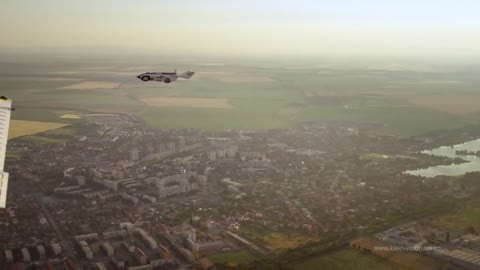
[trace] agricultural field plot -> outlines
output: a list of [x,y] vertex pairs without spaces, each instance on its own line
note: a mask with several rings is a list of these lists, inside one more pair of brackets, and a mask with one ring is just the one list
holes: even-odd
[[66,118],[61,118],[62,115],[66,114],[66,112],[58,111],[58,109],[52,108],[26,108],[22,107],[21,109],[17,109],[11,115],[12,120],[25,120],[29,121],[48,122],[56,123],[69,124],[75,123],[79,121],[78,119]]
[[241,234],[245,236],[255,242],[264,246],[268,247],[277,252],[281,252],[289,249],[293,249],[309,243],[307,242],[316,241],[319,239],[309,236],[300,234],[287,234],[280,232],[275,232],[256,226],[241,226],[240,229]]
[[480,112],[480,95],[465,95],[449,96],[443,95],[445,96],[434,96],[416,97],[409,100],[412,104],[420,106],[429,108],[458,115],[462,115],[471,113]]
[[22,151],[14,151],[7,149],[6,153],[6,157],[5,155],[7,161],[15,161],[19,159],[23,154],[28,152],[28,150]]
[[38,133],[44,132],[50,130],[57,129],[65,126],[69,124],[60,123],[42,122],[35,121],[15,120],[10,121],[9,139],[23,136],[32,135]]
[[[352,245],[358,248],[358,250],[353,250],[354,251],[360,254],[366,254],[376,256],[379,258],[384,259],[396,264],[401,265],[410,269],[435,270],[440,269],[443,264],[442,262],[432,257],[424,255],[420,253],[416,252],[399,251],[387,250],[375,250],[375,247],[390,246],[387,242],[371,237],[365,237],[356,239],[351,242]],[[360,250],[369,250],[364,252]],[[350,248],[346,250],[352,250]]]
[[22,140],[29,141],[33,142],[37,144],[62,144],[67,142],[70,141],[70,138],[59,138],[51,137],[43,135],[31,135],[29,136],[24,136],[21,138],[18,139]]
[[121,83],[115,82],[94,81],[85,81],[87,82],[82,82],[62,87],[58,88],[59,89],[80,90],[86,90],[105,89],[114,89],[119,87]]
[[141,101],[150,106],[161,107],[183,107],[204,108],[231,108],[232,106],[227,99],[223,98],[199,98],[177,97],[152,97],[150,98],[140,98]]
[[364,104],[340,105],[334,106],[330,105],[316,106],[311,105],[305,108],[305,112],[301,116],[303,120],[318,121],[343,120],[358,122],[376,123],[382,126],[377,133],[384,134],[402,136],[406,137],[422,135],[434,131],[454,129],[466,126],[475,122],[475,120],[471,120],[457,115],[453,115],[448,113],[412,105],[394,105],[378,101],[377,105],[371,104]]
[[344,270],[348,269],[363,270],[413,270],[411,269],[385,259],[370,254],[364,253],[351,249],[345,249],[333,253],[305,260],[294,265],[294,270]]
[[476,205],[477,206],[468,206],[456,212],[443,215],[433,218],[432,222],[433,224],[450,230],[467,233],[476,233],[480,232],[480,206]]
[[233,107],[227,110],[216,108],[198,108],[176,107],[155,107],[147,108],[140,116],[149,126],[157,128],[194,128],[210,130],[241,129],[249,129],[254,130],[276,128],[284,128],[290,125],[290,119],[283,117],[279,113],[285,105],[285,101],[281,100],[263,99],[252,100],[248,99],[235,99],[230,101]]
[[244,250],[240,251],[232,251],[214,254],[207,257],[209,260],[216,264],[224,264],[229,267],[234,267],[239,265],[240,264],[245,264],[255,260],[256,258],[254,254],[247,250]]
[[89,90],[73,91],[64,89],[62,90],[56,90],[37,92],[33,93],[30,98],[37,101],[24,102],[23,105],[41,108],[47,111],[53,111],[57,119],[61,119],[64,121],[73,121],[76,119],[58,118],[63,114],[56,114],[59,110],[80,112],[84,113],[89,111],[93,112],[124,113],[132,113],[142,110],[145,106],[145,104],[136,99],[129,96],[125,95],[119,90],[110,90],[106,89],[101,91],[93,90]]
[[276,232],[265,235],[262,239],[266,245],[274,249],[275,250],[282,251],[299,247],[315,239],[313,238],[302,235],[288,235],[281,233]]

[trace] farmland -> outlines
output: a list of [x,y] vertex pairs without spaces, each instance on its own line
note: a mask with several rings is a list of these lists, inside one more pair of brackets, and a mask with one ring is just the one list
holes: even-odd
[[295,265],[293,269],[304,270],[340,270],[347,269],[370,270],[407,270],[411,269],[390,261],[370,254],[364,253],[351,249],[345,249],[323,256],[321,256],[306,260]]
[[454,231],[472,233],[476,232],[480,232],[480,206],[476,205],[470,205],[456,212],[447,214],[433,218],[433,222],[434,224]]
[[238,265],[241,264],[245,264],[252,261],[256,258],[251,252],[244,250],[240,251],[232,251],[220,253],[208,256],[208,259],[217,264],[224,264],[227,266],[233,267]]
[[413,98],[409,101],[413,104],[446,112],[457,115],[463,115],[471,113],[475,113],[480,111],[480,95],[446,95],[444,96],[433,96],[419,97]]
[[240,228],[240,233],[248,238],[268,247],[277,252],[286,251],[284,250],[292,249],[304,245],[309,242],[318,240],[317,238],[311,237],[307,235],[293,233],[289,234],[278,232],[271,231],[257,226],[251,226],[245,225]]
[[44,132],[49,130],[56,129],[66,126],[66,124],[59,123],[43,122],[34,121],[16,120],[12,120],[10,126],[9,135],[9,139],[12,139],[18,137],[35,134],[37,133]]
[[186,107],[207,108],[232,108],[228,100],[223,98],[194,98],[172,97],[156,97],[152,98],[141,98],[140,100],[149,106],[158,107]]
[[[201,61],[196,63],[172,60],[158,65],[155,59],[132,59],[122,58],[112,63],[95,59],[84,59],[84,61],[48,62],[39,61],[29,65],[19,64],[15,66],[0,63],[0,86],[4,95],[14,100],[14,104],[22,109],[12,114],[12,119],[47,122],[70,123],[77,120],[66,112],[63,117],[56,112],[62,110],[83,113],[125,113],[139,116],[149,126],[155,128],[195,128],[211,130],[234,129],[260,129],[285,128],[304,121],[327,121],[338,120],[375,123],[379,125],[376,133],[403,136],[416,136],[435,131],[454,129],[478,123],[477,111],[478,97],[475,86],[478,81],[475,70],[450,71],[438,68],[410,65],[373,65],[368,68],[344,66],[340,63],[320,65],[300,62],[296,65],[284,66],[282,62],[239,64],[235,62]],[[179,72],[192,69],[197,74],[190,80],[179,80],[171,84],[138,81],[135,75],[147,70],[172,70],[171,66],[178,67]],[[31,72],[32,76],[27,79],[16,78],[16,73]],[[456,91],[456,97],[451,96],[452,89]]]

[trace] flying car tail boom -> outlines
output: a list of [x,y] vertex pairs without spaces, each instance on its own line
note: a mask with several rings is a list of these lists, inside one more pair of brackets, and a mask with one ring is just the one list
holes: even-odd
[[183,73],[178,76],[178,77],[186,79],[190,79],[195,73],[191,71],[187,71]]

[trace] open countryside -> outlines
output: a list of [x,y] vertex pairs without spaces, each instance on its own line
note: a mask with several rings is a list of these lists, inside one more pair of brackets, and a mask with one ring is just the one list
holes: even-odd
[[60,123],[42,122],[37,121],[15,120],[10,121],[9,139],[23,136],[30,135],[43,132],[50,130],[57,129],[66,126],[67,124]]

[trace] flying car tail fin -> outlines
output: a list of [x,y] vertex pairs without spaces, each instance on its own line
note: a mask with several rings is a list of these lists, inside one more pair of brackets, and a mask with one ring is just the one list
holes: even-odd
[[185,79],[190,79],[195,73],[191,71],[187,71],[183,73],[178,76]]

